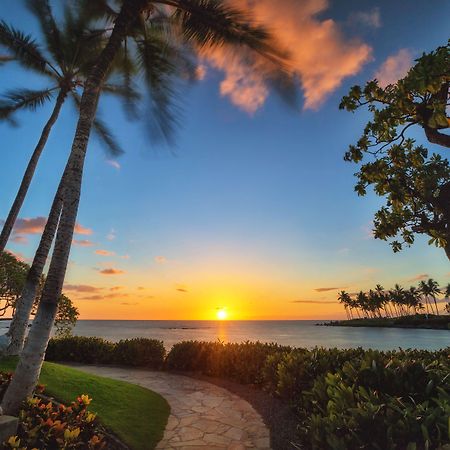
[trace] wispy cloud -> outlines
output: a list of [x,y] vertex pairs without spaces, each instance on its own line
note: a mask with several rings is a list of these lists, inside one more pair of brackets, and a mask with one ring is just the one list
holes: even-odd
[[118,170],[122,169],[121,168],[121,166],[119,162],[115,160],[107,160],[106,163]]
[[120,290],[124,288],[124,286],[114,286],[108,289],[111,291],[115,291]]
[[424,280],[430,278],[429,275],[430,274],[424,273],[422,274],[418,274],[411,278],[406,281],[410,282],[414,282]]
[[165,264],[167,262],[167,258],[163,256],[156,256],[154,259],[156,263],[161,264]]
[[115,255],[115,252],[111,251],[108,251],[103,249],[99,249],[94,251],[95,254],[103,256],[111,256]]
[[336,301],[332,301],[314,300],[294,300],[291,303],[311,304],[335,304],[337,303]]
[[126,272],[120,269],[112,268],[109,268],[105,269],[99,270],[99,274],[100,273],[104,275],[120,275],[126,273]]
[[86,239],[76,240],[78,239],[73,239],[73,244],[76,245],[84,247],[89,247],[94,245],[95,244],[91,241]]
[[81,285],[68,284],[64,285],[63,290],[68,291],[72,291],[85,293],[90,292],[97,292],[102,290],[102,288],[90,285]]
[[13,237],[12,240],[14,243],[23,244],[27,244],[29,242],[27,238],[27,237],[21,235],[17,235]]
[[188,291],[187,286],[186,286],[182,284],[177,284],[175,287],[175,289],[179,292],[183,293],[187,293]]
[[317,292],[324,292],[336,290],[342,289],[346,289],[348,287],[346,286],[342,287],[323,287],[315,288],[314,290]]
[[385,87],[390,84],[396,83],[400,79],[404,77],[412,66],[413,62],[413,57],[410,50],[404,48],[399,50],[396,54],[389,56],[380,67],[375,74],[375,77],[378,81],[380,86]]
[[116,239],[116,231],[112,228],[108,234],[107,233],[106,239],[110,240],[111,241],[115,239]]
[[352,24],[362,25],[365,27],[375,28],[380,28],[382,24],[381,21],[381,16],[379,8],[376,7],[372,9],[367,11],[359,11],[351,13],[349,17],[349,23]]

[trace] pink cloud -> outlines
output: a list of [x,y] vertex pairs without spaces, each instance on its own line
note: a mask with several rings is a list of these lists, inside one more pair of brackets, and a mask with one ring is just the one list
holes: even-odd
[[[15,235],[40,234],[43,232],[45,226],[47,221],[46,217],[39,216],[34,218],[18,218],[15,223],[13,231]],[[89,235],[93,233],[92,229],[85,227],[78,223],[76,223],[74,231],[76,234]]]
[[125,273],[125,271],[118,269],[112,268],[108,268],[106,269],[100,270],[99,272],[104,275],[120,275]]
[[72,291],[85,293],[90,292],[96,292],[102,290],[102,288],[89,285],[77,285],[68,284],[64,285],[63,289],[67,291]]
[[106,163],[118,170],[122,169],[121,168],[121,167],[120,163],[115,160],[107,160]]
[[412,282],[418,281],[425,280],[429,278],[429,274],[423,273],[424,274],[419,274],[407,280],[407,281]]
[[400,79],[404,77],[412,66],[413,62],[413,57],[411,53],[408,49],[400,49],[397,53],[388,57],[379,68],[375,74],[375,78],[378,80],[380,87],[385,87],[390,84],[394,84]]
[[[363,65],[371,59],[372,47],[355,39],[347,39],[343,34],[338,24],[332,19],[322,19],[318,16],[329,8],[328,0],[305,0],[301,2],[294,0],[285,0],[281,3],[270,0],[260,0],[256,2],[249,0],[233,0],[238,7],[250,10],[257,22],[267,26],[273,33],[282,48],[288,49],[291,58],[289,67],[291,75],[299,79],[305,100],[304,108],[317,109],[327,97],[339,87],[344,79],[359,72]],[[270,91],[267,81],[271,74],[270,64],[258,57],[249,62],[248,54],[235,55],[225,46],[201,52],[201,59],[216,69],[226,73],[219,90],[221,94],[229,97],[234,104],[252,114],[265,103]]]
[[12,241],[15,243],[22,244],[26,244],[28,243],[28,239],[25,236],[19,235],[12,237]]
[[114,286],[108,289],[111,291],[115,291],[120,290],[124,288],[123,286]]
[[165,264],[167,262],[167,258],[163,256],[156,256],[154,259],[156,263],[161,264]]
[[105,250],[101,249],[95,250],[95,254],[103,256],[110,256],[115,255],[115,252]]
[[91,241],[86,239],[80,240],[75,239],[71,242],[75,245],[81,246],[83,247],[87,247],[92,246],[95,244]]

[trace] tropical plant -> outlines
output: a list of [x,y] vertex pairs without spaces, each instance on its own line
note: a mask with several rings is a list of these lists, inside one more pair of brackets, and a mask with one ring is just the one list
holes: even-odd
[[[37,145],[33,152],[23,177],[18,191],[0,235],[0,250],[4,249],[27,193],[40,157],[65,100],[69,95],[78,110],[80,100],[79,93],[84,84],[87,73],[100,51],[104,38],[101,33],[89,31],[88,27],[90,19],[88,15],[79,13],[74,8],[66,6],[64,12],[65,20],[62,26],[57,24],[48,0],[27,1],[28,7],[37,19],[42,31],[43,48],[29,35],[4,22],[0,22],[0,44],[7,48],[17,62],[27,69],[44,77],[51,83],[48,87],[41,90],[19,89],[7,92],[0,104],[0,119],[13,120],[15,113],[23,109],[36,110],[57,95],[53,111],[44,127]],[[8,353],[15,355],[21,351],[29,318],[49,251],[56,229],[62,205],[62,193],[63,183],[60,183],[50,215],[30,270],[8,334],[10,339]],[[121,154],[122,150],[105,123],[96,117],[93,122],[93,130],[109,153],[115,156]],[[103,87],[103,91],[120,96],[128,106],[138,97],[130,86],[126,90],[123,85],[109,81]],[[111,70],[110,77],[115,74]]]
[[[14,316],[16,310],[23,290],[30,267],[27,263],[21,261],[13,255],[7,252],[2,252],[0,255],[0,316],[9,315]],[[67,296],[62,293],[58,305],[57,314],[55,319],[56,333],[59,336],[68,335],[75,324],[79,314],[78,310]],[[31,315],[35,315],[39,300],[39,293],[45,280],[42,276],[37,295],[32,305]]]
[[[92,67],[85,83],[80,102],[80,114],[67,167],[67,174],[61,213],[51,262],[36,316],[27,341],[22,352],[16,372],[2,402],[3,412],[14,413],[23,399],[31,393],[37,381],[56,312],[57,302],[62,288],[75,225],[80,196],[82,174],[89,136],[95,117],[101,88],[114,61],[120,54],[126,36],[152,36],[146,30],[161,30],[159,18],[167,16],[165,6],[171,6],[167,23],[169,31],[176,34],[178,41],[186,45],[195,44],[198,48],[213,47],[226,44],[235,49],[243,48],[250,52],[249,59],[253,55],[259,58],[263,56],[273,64],[274,69],[280,69],[283,54],[276,51],[270,36],[262,27],[253,25],[250,18],[237,9],[227,6],[224,2],[216,0],[176,0],[172,1],[122,0],[120,11],[116,14],[104,1],[90,1],[80,2],[92,12],[100,7],[103,15],[108,14],[113,16],[113,26],[107,43]],[[156,89],[154,98],[167,105],[162,111],[169,112],[170,94],[161,95],[161,89]],[[141,39],[140,43],[146,56],[151,56],[155,50],[161,49],[160,45],[146,46],[147,39]],[[141,60],[144,67],[152,66],[154,58],[146,57]],[[150,84],[161,79],[148,78]],[[167,123],[169,116],[161,123]],[[166,39],[170,36],[165,34]]]
[[[443,248],[450,260],[450,168],[448,160],[439,153],[430,154],[422,145],[417,145],[414,139],[406,137],[412,127],[421,128],[429,142],[448,148],[450,147],[450,135],[442,132],[450,127],[450,119],[448,115],[450,76],[450,40],[448,44],[420,57],[405,77],[393,84],[381,88],[377,80],[369,81],[364,88],[355,85],[342,100],[340,108],[352,112],[367,105],[372,118],[365,127],[363,134],[355,145],[351,145],[345,155],[345,160],[356,163],[364,162],[356,175],[358,180],[354,189],[358,195],[365,196],[369,186],[373,187],[376,194],[386,198],[386,204],[374,216],[374,237],[383,240],[394,239],[391,243],[394,252],[400,251],[404,245],[413,245],[415,233],[429,235],[429,243]],[[369,161],[363,160],[367,154]]]

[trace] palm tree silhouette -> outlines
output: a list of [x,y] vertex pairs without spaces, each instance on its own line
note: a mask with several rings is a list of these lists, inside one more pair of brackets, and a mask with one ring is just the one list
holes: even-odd
[[[56,312],[57,301],[61,292],[68,260],[79,203],[84,161],[90,134],[96,114],[99,97],[106,75],[121,52],[127,36],[135,37],[136,50],[145,73],[147,67],[159,61],[152,56],[162,48],[150,39],[156,32],[163,33],[163,42],[170,42],[170,36],[176,36],[176,42],[201,48],[227,45],[236,50],[245,49],[249,58],[264,58],[272,64],[274,70],[267,74],[272,77],[272,81],[290,80],[290,76],[285,76],[282,52],[278,51],[270,35],[264,28],[252,24],[251,18],[240,10],[227,6],[223,0],[122,0],[120,11],[113,11],[103,0],[86,0],[79,3],[92,17],[100,12],[102,16],[108,15],[113,21],[108,41],[90,71],[85,83],[80,102],[79,118],[69,159],[66,168],[67,174],[64,184],[63,203],[52,257],[38,310],[13,378],[3,398],[1,406],[5,413],[15,413],[24,399],[31,393],[37,381]],[[171,120],[170,108],[173,91],[156,89],[152,98],[156,104],[164,105],[160,130],[164,134],[172,129],[165,124]],[[146,81],[151,85],[159,78],[146,77]],[[170,7],[170,13],[166,20],[166,7]]]

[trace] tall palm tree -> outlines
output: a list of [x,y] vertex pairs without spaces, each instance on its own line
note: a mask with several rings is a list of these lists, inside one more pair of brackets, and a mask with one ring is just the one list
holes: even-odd
[[[122,43],[129,34],[134,32],[140,24],[152,21],[153,14],[158,11],[157,6],[170,7],[170,30],[177,33],[177,37],[182,43],[193,44],[199,47],[212,47],[226,44],[238,48],[244,48],[271,61],[274,65],[280,67],[281,54],[274,49],[269,35],[262,27],[253,25],[248,16],[241,11],[227,6],[222,0],[122,0],[120,10],[116,15],[108,6],[106,11],[114,16],[114,24],[107,43],[90,72],[85,84],[80,102],[80,114],[68,163],[68,170],[64,192],[63,202],[53,254],[38,310],[13,378],[4,396],[1,407],[5,413],[15,413],[26,396],[31,394],[37,381],[56,312],[57,302],[61,292],[68,260],[79,203],[84,162],[90,133],[96,113],[100,92],[107,73],[121,49]],[[85,3],[95,6],[107,4],[100,0],[90,0]],[[148,63],[152,62],[151,57],[146,59]]]
[[436,314],[439,314],[437,306],[436,297],[440,292],[439,286],[437,282],[432,279],[428,279],[430,280],[424,281],[424,280],[420,282],[419,289],[425,299],[426,305],[427,314],[429,314],[429,308],[433,313],[433,309],[429,301],[430,296],[434,301],[436,310]]
[[[98,56],[103,40],[102,34],[90,32],[87,28],[90,18],[81,14],[75,14],[72,8],[65,7],[65,21],[62,27],[57,25],[48,2],[41,0],[28,1],[28,6],[40,24],[45,45],[43,49],[29,36],[4,22],[0,22],[0,43],[8,49],[23,67],[29,68],[51,81],[49,87],[40,91],[22,89],[9,92],[0,107],[0,118],[10,119],[14,113],[22,109],[35,109],[51,99],[55,91],[57,96],[53,111],[42,132],[38,144],[34,150],[24,175],[18,192],[9,213],[0,236],[0,249],[5,247],[30,185],[40,157],[48,139],[50,132],[58,117],[63,104],[69,95],[78,108],[79,105],[79,91],[84,84],[88,70]],[[22,294],[18,302],[8,334],[10,342],[6,353],[15,355],[21,351],[31,310],[56,229],[62,204],[61,200],[63,183],[61,184],[56,197],[55,207],[49,216],[46,228],[35,256]],[[97,117],[93,123],[93,129],[110,154],[116,156],[123,152],[106,125]],[[124,85],[107,82],[103,87],[103,91],[124,97]],[[130,87],[126,95],[127,104],[138,96]]]
[[338,297],[338,301],[342,304],[343,304],[346,312],[347,318],[348,319],[352,319],[351,314],[349,310],[349,306],[351,302],[351,298],[349,294],[345,291],[343,290],[339,293]]
[[429,295],[430,295],[433,300],[434,301],[436,314],[439,315],[439,311],[437,303],[437,297],[441,292],[438,282],[430,278],[427,282]]

